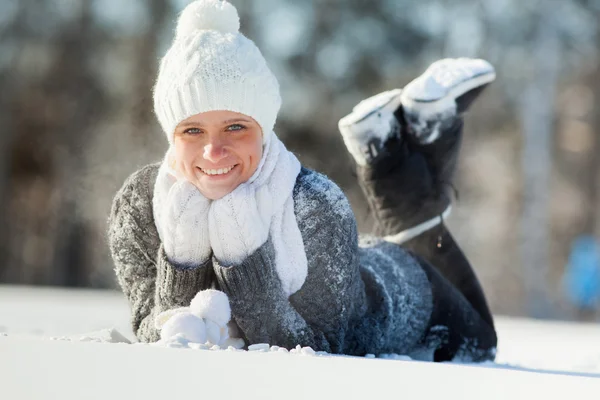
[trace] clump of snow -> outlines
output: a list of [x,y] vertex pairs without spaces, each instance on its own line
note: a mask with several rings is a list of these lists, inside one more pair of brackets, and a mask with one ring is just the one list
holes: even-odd
[[289,353],[289,350],[283,347],[278,346],[274,345],[275,346],[270,346],[268,349],[269,352],[274,353]]
[[267,343],[260,343],[251,345],[245,350],[232,345],[226,346],[213,345],[208,342],[204,343],[198,343],[190,341],[182,334],[177,334],[166,339],[162,339],[150,345],[157,347],[174,348],[185,348],[197,350],[207,350],[216,351],[220,350],[225,351],[243,351],[255,353],[283,353],[304,356],[331,356],[331,354],[324,352],[317,352],[310,347],[303,347],[299,345],[290,350],[276,345],[272,346]]
[[[182,307],[165,311],[159,314],[155,320],[155,327],[160,330],[161,342],[169,347],[186,347],[188,342],[195,343],[206,343],[213,346],[241,348],[245,346],[243,339],[234,337],[236,330],[234,325],[231,321],[231,311],[227,294],[217,290],[209,289],[198,292],[188,307]],[[184,338],[186,343],[181,343]]]
[[212,289],[209,289],[198,292],[191,302],[190,307],[191,313],[197,316],[197,317],[210,320],[220,326],[224,326],[231,320],[231,310],[228,297],[224,292]]
[[314,356],[316,355],[316,352],[310,347],[303,347],[301,350],[301,354],[303,355]]
[[210,350],[211,347],[213,347],[209,344],[203,343],[189,343],[188,346],[189,348],[197,350]]
[[261,343],[259,344],[255,344],[248,346],[248,351],[256,351],[260,352],[264,351],[268,351],[270,346],[268,346],[270,345],[265,343]]
[[228,337],[228,332],[226,331],[227,327],[225,326],[221,327],[211,320],[207,318],[208,319],[204,319],[206,327],[207,339],[208,342],[219,345],[225,341]]
[[303,347],[299,345],[298,344],[295,348],[290,350],[289,353],[292,354],[308,356],[314,356],[318,354],[310,347]]
[[179,307],[181,308],[176,308],[172,309],[162,312],[158,315],[155,318],[154,325],[157,330],[161,330],[167,321],[173,316],[179,313],[189,313],[189,307]]
[[206,342],[207,338],[207,329],[204,320],[188,312],[180,312],[170,317],[161,329],[161,340],[167,340],[176,336],[181,336],[191,342],[202,343]]
[[382,354],[378,357],[382,359],[393,360],[408,361],[412,361],[412,358],[406,355],[392,354]]
[[118,331],[114,328],[109,328],[97,331],[84,334],[79,336],[79,341],[93,341],[107,343],[120,343],[131,344],[131,341]]

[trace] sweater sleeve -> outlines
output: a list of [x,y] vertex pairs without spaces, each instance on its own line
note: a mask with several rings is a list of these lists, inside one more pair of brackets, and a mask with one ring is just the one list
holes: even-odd
[[[351,321],[363,312],[366,306],[364,287],[359,271],[357,249],[357,232],[354,217],[345,197],[337,187],[335,192],[313,185],[305,181],[294,194],[296,215],[305,245],[308,262],[308,276],[301,289],[288,298],[284,293],[275,268],[275,252],[270,239],[239,265],[225,267],[213,258],[213,264],[220,287],[229,297],[234,318],[250,343],[267,343],[293,349],[297,345],[311,347],[315,350],[340,353],[344,351],[346,337]],[[308,179],[306,175],[298,180]]]
[[173,264],[168,261],[154,224],[151,193],[156,175],[157,167],[151,166],[138,171],[129,178],[114,198],[108,224],[108,240],[118,282],[129,302],[131,310],[131,320],[133,331],[140,341],[151,342],[158,340],[160,335],[154,324],[154,319],[160,312],[188,305],[197,292],[209,287],[214,275],[209,261],[202,265],[193,267],[185,267]]

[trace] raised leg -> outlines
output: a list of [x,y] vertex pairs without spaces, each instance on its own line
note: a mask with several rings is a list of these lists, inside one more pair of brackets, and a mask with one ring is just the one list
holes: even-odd
[[[427,272],[433,287],[444,287],[445,292],[437,295],[443,297],[454,290],[460,293],[491,329],[492,335],[485,335],[495,344],[494,323],[480,284],[470,264],[442,221],[451,209],[452,179],[462,139],[463,114],[485,86],[495,79],[493,68],[483,60],[458,59],[438,61],[403,90],[398,89],[382,93],[359,104],[350,115],[340,120],[339,127],[345,142],[356,162],[359,182],[367,198],[376,221],[376,234],[409,250],[434,269],[435,273]],[[443,319],[444,307],[437,309],[439,319]]]

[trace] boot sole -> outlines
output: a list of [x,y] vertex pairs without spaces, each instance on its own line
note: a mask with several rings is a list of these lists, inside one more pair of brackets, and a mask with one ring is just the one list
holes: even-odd
[[449,110],[456,111],[456,99],[472,90],[482,86],[486,86],[495,80],[496,76],[495,72],[491,71],[477,75],[459,83],[453,87],[442,97],[431,99],[422,100],[410,98],[407,91],[403,91],[402,96],[402,102],[403,108],[409,112],[417,108],[421,118],[426,119],[437,114],[443,113]]

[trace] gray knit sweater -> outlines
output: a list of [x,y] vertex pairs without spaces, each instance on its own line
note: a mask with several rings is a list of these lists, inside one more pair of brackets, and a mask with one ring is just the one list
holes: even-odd
[[299,344],[323,351],[356,355],[390,353],[408,354],[420,350],[416,347],[423,337],[432,312],[432,294],[427,277],[415,260],[399,246],[372,239],[359,242],[354,215],[344,194],[334,183],[319,173],[303,168],[297,179],[293,193],[295,214],[305,247],[308,263],[308,276],[301,289],[288,298],[283,292],[274,264],[274,250],[270,239],[238,266],[222,267],[215,258],[196,268],[188,268],[170,263],[165,254],[154,223],[152,208],[152,195],[159,164],[153,164],[145,167],[130,176],[115,197],[109,220],[108,238],[118,281],[131,305],[133,329],[139,340],[151,342],[160,339],[153,320],[158,313],[176,307],[187,306],[198,291],[210,288],[222,289],[229,297],[234,321],[239,327],[247,344],[264,343],[292,348]]

